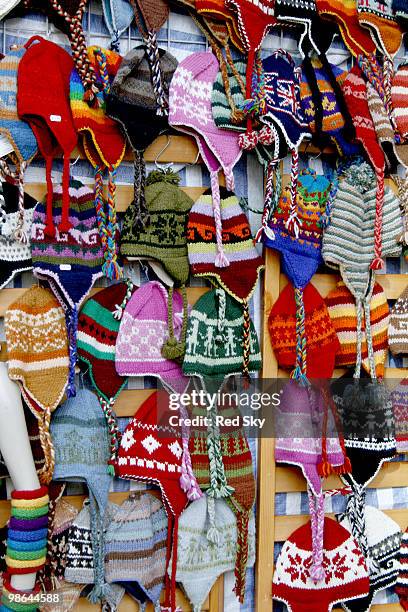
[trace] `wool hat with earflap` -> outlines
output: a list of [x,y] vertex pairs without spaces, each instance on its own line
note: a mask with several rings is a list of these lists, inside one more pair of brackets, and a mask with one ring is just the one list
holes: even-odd
[[[32,269],[31,248],[30,239],[26,244],[16,239],[16,231],[19,227],[20,216],[19,199],[19,188],[15,185],[5,180],[2,184],[2,196],[0,196],[0,289],[2,289],[18,275],[24,272]],[[31,229],[34,209],[36,202],[30,195],[24,193],[24,216],[22,228],[23,232],[29,237],[31,236]]]
[[85,482],[89,490],[94,573],[94,587],[89,598],[95,603],[103,598],[106,587],[104,575],[104,534],[103,525],[108,502],[108,494],[111,481],[111,476],[107,473],[106,464],[110,455],[108,430],[105,418],[102,412],[96,395],[85,389],[80,389],[75,398],[69,399],[60,406],[51,423],[51,433],[55,448],[55,468],[53,479],[74,482]]
[[[17,50],[11,50],[0,62],[0,135],[9,146],[6,153],[13,152],[4,159],[0,159],[0,172],[14,180],[18,188],[18,214],[17,224],[13,229],[16,239],[20,242],[24,243],[28,242],[27,228],[24,228],[24,174],[27,166],[38,152],[38,145],[34,134],[29,124],[19,118],[17,110],[17,78],[20,61],[26,51],[25,46]],[[14,172],[10,166],[10,160],[14,163],[16,167]]]
[[216,267],[228,267],[229,261],[224,249],[222,238],[223,227],[221,218],[220,203],[220,191],[218,179],[218,174],[220,170],[224,171],[228,191],[234,191],[233,168],[241,156],[241,150],[238,144],[238,134],[219,129],[214,122],[211,105],[212,88],[219,69],[219,64],[215,55],[210,52],[201,52],[192,54],[183,60],[176,69],[170,85],[169,100],[169,122],[171,126],[194,137],[204,162],[210,173],[213,209],[216,232],[217,253],[215,263]]
[[117,52],[120,52],[120,45],[119,38],[130,26],[134,18],[134,14],[131,6],[127,0],[102,0],[103,17],[107,28],[111,37],[111,49]]
[[331,518],[324,518],[324,537],[323,562],[325,569],[325,579],[315,583],[310,576],[310,571],[312,563],[312,530],[310,521],[294,531],[284,544],[277,561],[273,578],[272,594],[273,598],[286,604],[291,612],[330,612],[335,604],[349,599],[367,596],[369,589],[369,576],[364,558],[355,540],[347,529]]
[[[308,283],[303,292],[306,347],[306,376],[310,379],[328,379],[332,377],[334,369],[336,355],[340,346],[324,300],[312,283]],[[280,367],[287,368],[293,368],[296,364],[297,350],[296,337],[297,312],[298,308],[296,303],[294,288],[288,283],[271,309],[268,321],[268,326],[272,347]],[[324,350],[325,358],[320,358]]]
[[388,330],[388,339],[390,351],[395,355],[408,353],[408,286],[399,297],[391,309]]
[[357,0],[358,21],[361,26],[368,29],[377,48],[380,52],[391,58],[395,56],[401,46],[403,34],[398,24],[395,14],[391,5],[391,0],[387,2],[379,2],[376,0]]
[[399,598],[400,605],[404,610],[408,610],[408,529],[402,534],[401,545],[398,559],[399,565],[399,570],[398,577],[395,588],[395,591]]
[[[365,533],[363,537],[365,545],[361,546],[361,539],[359,517],[355,516],[350,506],[345,514],[339,517],[340,524],[348,530],[355,538],[363,552],[369,572],[370,584],[369,594],[365,597],[341,602],[345,612],[369,612],[375,595],[384,589],[393,587],[397,582],[399,566],[398,559],[402,535],[399,525],[382,511],[372,506],[365,506],[364,513]],[[363,550],[366,545],[366,552]]]
[[[70,102],[75,128],[80,136],[86,156],[94,168],[95,176],[95,205],[97,213],[97,221],[105,258],[103,270],[108,279],[119,279],[122,275],[122,271],[118,263],[118,228],[115,203],[116,187],[116,171],[124,156],[126,148],[126,141],[118,123],[106,115],[106,96],[110,93],[111,84],[118,70],[122,60],[121,56],[115,52],[107,50],[97,46],[88,47],[88,57],[96,76],[96,81],[101,91],[97,94],[98,106],[94,108],[88,105],[83,96],[84,92],[84,87],[79,74],[75,68],[70,74]],[[107,201],[105,205],[103,190],[103,178],[106,170],[109,180]]]
[[[219,540],[216,544],[208,540],[207,535],[209,524],[208,497],[204,496],[199,500],[195,501],[184,510],[180,517],[179,524],[177,566],[176,580],[181,584],[194,610],[201,610],[203,604],[216,580],[226,572],[234,570],[237,535],[236,519],[231,509],[223,499],[215,499],[215,522],[219,535]],[[247,568],[253,567],[255,560],[255,525],[253,515],[250,516],[248,534],[248,557]]]
[[[117,373],[121,376],[153,376],[159,378],[163,385],[169,389],[184,392],[190,382],[183,375],[178,356],[184,353],[186,328],[187,324],[186,300],[182,298],[179,292],[170,288],[169,292],[159,281],[150,281],[136,290],[127,304],[122,317],[116,342],[115,365]],[[175,351],[177,359],[172,358]]]
[[[66,312],[67,327],[70,347],[70,372],[67,392],[69,396],[75,395],[76,334],[79,308],[91,290],[96,280],[102,276],[103,252],[96,222],[96,216],[93,192],[79,181],[71,180],[69,184],[69,206],[68,219],[70,228],[67,233],[47,232],[47,225],[50,221],[48,214],[48,193],[47,204],[39,202],[35,209],[32,228],[32,254],[34,274],[37,278],[47,281]],[[53,189],[51,222],[57,226],[64,212],[63,187],[59,185]]]
[[105,563],[105,575],[108,583],[116,583],[124,587],[128,593],[143,606],[150,600],[155,607],[164,586],[166,570],[167,518],[165,510],[161,501],[149,493],[131,493],[128,499],[123,502],[116,510],[106,530]]
[[392,82],[391,93],[393,111],[395,120],[398,131],[402,138],[406,141],[408,140],[408,113],[407,109],[408,105],[408,63],[401,63],[395,72]]
[[[357,359],[357,313],[355,299],[343,281],[339,281],[334,289],[329,292],[325,299],[328,312],[339,342],[335,357],[335,365],[341,368],[355,366]],[[384,377],[384,368],[388,353],[390,324],[390,313],[386,294],[379,283],[375,283],[373,288],[368,311],[370,315],[368,326],[365,319],[367,313],[363,314],[361,325],[361,348],[362,366],[365,372],[370,373],[370,364],[368,354],[368,340],[372,345],[373,356],[376,376],[380,379]]]
[[[229,38],[235,47],[240,51],[244,51],[244,47],[240,32],[239,23],[235,11],[230,7],[225,4],[224,0],[192,0],[192,8],[196,10],[198,14],[204,21],[207,28],[213,37],[218,39],[222,38],[222,42]],[[222,34],[220,35],[220,25]],[[225,28],[227,31],[225,34]]]
[[113,405],[128,379],[117,374],[115,366],[115,360],[116,344],[122,313],[134,290],[133,284],[129,279],[101,290],[94,296],[86,301],[78,316],[78,325],[77,342],[78,358],[89,374],[108,424],[111,448],[111,460],[115,457],[120,439],[120,434]]
[[397,453],[408,453],[408,378],[404,378],[393,390],[391,393],[391,398],[395,420],[396,436],[396,445]]
[[174,608],[175,602],[178,521],[181,514],[188,502],[187,496],[181,487],[180,480],[182,469],[183,448],[181,438],[176,430],[172,429],[169,425],[162,425],[159,418],[161,407],[168,410],[168,397],[166,392],[155,392],[144,402],[126,428],[122,438],[117,458],[114,464],[116,475],[121,478],[155,484],[160,487],[162,499],[168,518],[168,528],[169,536],[167,542],[166,567],[168,567],[171,554],[173,548],[172,564],[170,572],[170,581],[166,581],[166,595],[165,604]]
[[67,232],[71,227],[69,219],[69,200],[70,156],[77,143],[77,136],[69,103],[69,81],[73,66],[73,59],[63,48],[39,36],[33,36],[25,45],[26,51],[19,63],[17,85],[17,108],[19,117],[29,124],[35,135],[40,153],[45,158],[47,188],[46,231],[49,236],[55,236],[55,229],[52,218],[53,193],[51,172],[54,158],[63,156],[62,197],[63,202],[61,218],[58,226],[59,232]]
[[295,26],[300,29],[300,38],[298,44],[301,55],[307,57],[311,51],[320,55],[325,53],[330,45],[334,35],[334,27],[327,24],[325,28],[321,28],[321,23],[317,11],[316,0],[303,0],[300,6],[296,0],[276,0],[275,12],[275,16],[279,25],[287,26],[291,27]]

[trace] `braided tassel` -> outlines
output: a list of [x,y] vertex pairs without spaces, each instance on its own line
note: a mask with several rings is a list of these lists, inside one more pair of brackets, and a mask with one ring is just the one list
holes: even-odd
[[294,288],[294,292],[296,305],[296,358],[295,367],[290,376],[291,379],[297,380],[304,384],[308,383],[306,375],[307,369],[307,357],[305,325],[305,313],[303,297],[303,290],[299,288]]
[[384,169],[377,169],[377,180],[376,205],[374,231],[374,258],[369,267],[374,270],[379,270],[384,268],[384,261],[382,258],[382,225],[383,215],[384,193]]
[[299,227],[301,223],[298,217],[297,208],[297,189],[299,166],[299,159],[298,152],[295,148],[292,151],[291,178],[290,190],[291,198],[291,203],[289,212],[289,216],[285,224],[288,231],[297,238],[299,233]]
[[134,168],[134,200],[133,204],[134,210],[134,216],[133,223],[136,229],[140,227],[142,229],[149,224],[150,220],[145,197],[145,189],[146,173],[145,162],[143,152],[139,151],[135,151]]
[[100,76],[102,80],[103,88],[104,95],[108,95],[110,92],[111,86],[108,72],[107,67],[107,59],[106,54],[99,47],[94,53],[98,63],[99,70]]
[[99,401],[107,423],[110,442],[110,458],[108,468],[108,473],[114,477],[114,469],[113,464],[116,458],[117,452],[118,451],[121,439],[121,433],[119,429],[115,412],[113,408],[114,402],[114,398],[110,398],[107,402],[104,398],[100,396]]
[[189,449],[189,442],[190,430],[185,424],[188,414],[184,405],[180,404],[179,407],[180,415],[182,418],[182,440],[183,452],[181,469],[180,484],[181,488],[186,494],[189,500],[193,501],[201,498],[203,494],[200,488],[192,467],[191,457]]
[[75,397],[76,393],[75,382],[75,369],[77,358],[77,339],[78,317],[78,311],[75,305],[71,312],[66,314],[67,322],[67,328],[69,344],[69,370],[68,383],[66,392],[67,398]]
[[156,114],[159,116],[168,116],[168,101],[164,90],[160,62],[160,58],[157,41],[157,35],[155,31],[151,30],[144,39],[144,42],[146,46],[147,56],[151,72],[151,74],[153,89],[156,99],[157,107]]
[[311,519],[312,541],[312,566],[310,572],[311,579],[316,583],[324,579],[325,574],[323,567],[323,549],[324,527],[324,496],[322,492],[316,497],[308,487],[309,508]]
[[210,423],[208,427],[207,448],[209,463],[210,483],[210,487],[207,491],[207,495],[214,498],[229,497],[233,494],[234,488],[228,485],[227,481],[222,457],[222,453],[219,433],[215,420],[214,407],[209,410]]
[[[19,214],[16,228],[14,232],[14,238],[19,242],[23,244],[28,244],[29,237],[24,227],[25,214],[24,203],[24,176],[27,166],[27,162],[23,161],[15,172],[11,170],[6,160],[0,159],[0,171],[4,177],[9,177],[18,188],[18,210]],[[10,234],[6,235],[2,229],[2,235],[8,238]]]
[[237,534],[236,557],[234,573],[235,573],[235,580],[234,591],[241,605],[244,601],[246,578],[246,569],[248,561],[248,536],[249,516],[249,512],[241,512],[237,514]]
[[103,271],[110,280],[118,280],[123,277],[123,272],[117,261],[118,257],[116,238],[118,228],[115,203],[116,187],[116,169],[112,166],[109,170],[109,175],[108,192],[107,205],[108,209],[106,229],[107,231],[107,244],[108,258],[104,264]]
[[270,228],[268,223],[274,208],[275,203],[274,199],[275,189],[274,182],[277,164],[273,161],[268,162],[265,188],[264,207],[262,215],[261,226],[256,233],[254,241],[256,243],[261,242],[264,234],[271,240],[275,240],[275,235],[271,227]]
[[250,376],[249,371],[251,348],[250,339],[250,317],[249,308],[247,300],[243,300],[243,335],[242,339],[243,357],[243,364],[242,369],[244,378],[246,382],[250,381]]
[[42,485],[49,485],[52,479],[55,465],[55,451],[50,431],[51,413],[50,409],[46,409],[38,420],[39,436],[42,449],[44,454],[45,462],[38,475]]
[[127,304],[131,297],[134,289],[134,284],[130,279],[126,278],[125,280],[127,287],[126,293],[124,298],[121,304],[116,304],[113,312],[113,316],[116,320],[120,321]]
[[222,225],[220,203],[220,192],[218,180],[218,172],[211,172],[210,175],[213,205],[215,226],[216,235],[217,251],[218,251],[215,260],[215,267],[229,267],[229,262],[224,251],[222,239]]

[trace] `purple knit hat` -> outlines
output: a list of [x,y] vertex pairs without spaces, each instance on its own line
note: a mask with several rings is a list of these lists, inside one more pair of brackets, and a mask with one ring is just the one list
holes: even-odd
[[200,154],[210,173],[217,241],[218,254],[216,260],[216,267],[227,267],[229,263],[224,252],[222,242],[222,227],[220,211],[220,195],[218,179],[218,172],[222,169],[225,175],[227,190],[234,191],[233,168],[240,158],[242,152],[239,146],[239,133],[225,130],[216,127],[212,113],[212,88],[220,67],[216,56],[211,52],[199,52],[189,56],[179,64],[173,76],[169,90],[169,124],[179,130],[195,137]]
[[[166,288],[160,283],[152,280],[136,290],[127,305],[122,317],[116,343],[115,365],[117,373],[122,376],[153,376],[159,378],[165,387],[178,392],[185,392],[190,380],[182,374],[181,365],[164,357],[162,353],[162,348],[169,336],[169,313],[168,309],[169,297]],[[174,291],[172,302],[172,318],[175,337],[179,340],[183,319],[183,300],[179,292]]]

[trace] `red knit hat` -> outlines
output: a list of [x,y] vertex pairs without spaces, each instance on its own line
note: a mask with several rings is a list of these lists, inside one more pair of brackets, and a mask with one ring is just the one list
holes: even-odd
[[285,543],[278,558],[273,579],[273,598],[285,603],[291,612],[329,612],[335,604],[347,600],[366,596],[369,592],[369,576],[363,555],[352,535],[342,526],[331,518],[324,518],[324,538],[323,565],[326,577],[315,584],[310,577],[310,569],[312,565],[312,525],[310,521],[294,531]]
[[[331,378],[334,369],[335,357],[340,345],[326,306],[323,299],[315,287],[310,282],[304,289],[303,297],[305,313],[306,360],[306,375],[309,379],[318,378]],[[271,309],[268,321],[268,326],[272,345],[279,365],[285,368],[290,368],[296,365],[296,315],[297,309],[294,294],[294,287],[288,283]]]
[[69,85],[70,75],[73,68],[73,61],[71,57],[65,50],[54,43],[39,36],[32,36],[25,46],[27,50],[20,62],[18,73],[17,108],[20,118],[28,122],[34,133],[41,153],[46,163],[47,197],[47,231],[50,235],[54,235],[55,229],[52,222],[52,204],[53,196],[51,172],[54,157],[64,156],[63,181],[62,215],[58,230],[65,232],[70,229],[69,216],[69,168],[70,156],[77,143],[77,136],[73,122],[69,101]]
[[394,76],[392,83],[392,88],[391,93],[395,119],[398,130],[405,141],[408,140],[408,67],[408,63],[404,63],[399,66]]
[[377,139],[375,128],[370,112],[367,100],[367,91],[361,68],[356,64],[350,71],[345,80],[342,87],[345,101],[352,118],[356,134],[356,138],[363,146],[377,175],[377,182],[376,205],[374,258],[371,264],[372,269],[379,270],[385,265],[381,257],[382,253],[382,219],[383,213],[384,191],[385,158],[384,153]]

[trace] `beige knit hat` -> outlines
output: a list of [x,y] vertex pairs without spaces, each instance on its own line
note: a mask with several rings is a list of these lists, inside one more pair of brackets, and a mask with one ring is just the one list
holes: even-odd
[[392,308],[390,315],[390,322],[388,330],[389,344],[390,351],[395,355],[408,353],[408,286],[407,286]]

